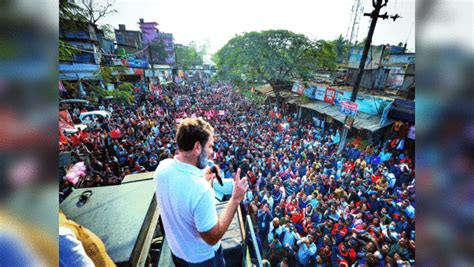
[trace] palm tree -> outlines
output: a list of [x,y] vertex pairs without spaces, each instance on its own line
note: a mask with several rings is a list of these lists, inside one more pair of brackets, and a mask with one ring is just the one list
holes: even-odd
[[341,63],[346,59],[348,58],[350,47],[351,46],[348,41],[349,40],[344,39],[342,35],[339,35],[339,37],[333,41],[335,47],[336,57],[336,61],[337,63]]

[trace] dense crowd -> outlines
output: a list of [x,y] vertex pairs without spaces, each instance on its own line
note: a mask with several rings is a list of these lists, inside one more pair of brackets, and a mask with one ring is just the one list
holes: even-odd
[[[227,177],[233,177],[239,167],[249,179],[250,188],[243,205],[245,214],[249,214],[257,234],[257,243],[264,258],[269,260],[272,266],[350,266],[354,264],[365,266],[392,266],[413,264],[415,248],[415,172],[413,160],[402,145],[394,146],[392,141],[397,137],[392,134],[383,142],[360,147],[356,144],[349,144],[340,155],[336,153],[339,140],[339,130],[329,125],[324,130],[314,126],[312,121],[298,121],[295,114],[287,114],[266,105],[259,106],[235,91],[228,84],[218,83],[210,87],[196,85],[184,86],[168,85],[157,93],[147,92],[137,95],[134,105],[115,104],[103,108],[112,110],[112,117],[98,122],[96,127],[65,137],[60,145],[61,151],[71,151],[75,161],[85,160],[89,170],[81,185],[86,187],[119,184],[129,174],[155,170],[161,160],[172,157],[176,149],[174,138],[177,123],[184,117],[202,116],[214,126],[216,135],[213,157]],[[65,180],[61,182],[61,189],[66,196],[70,187]]]

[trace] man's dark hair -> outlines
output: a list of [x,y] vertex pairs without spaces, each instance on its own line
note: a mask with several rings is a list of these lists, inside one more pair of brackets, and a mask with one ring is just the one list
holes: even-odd
[[189,151],[193,149],[195,142],[199,142],[203,147],[208,141],[210,136],[213,135],[214,130],[212,126],[207,122],[200,118],[187,118],[182,121],[179,125],[177,131],[176,140],[179,150],[184,151]]

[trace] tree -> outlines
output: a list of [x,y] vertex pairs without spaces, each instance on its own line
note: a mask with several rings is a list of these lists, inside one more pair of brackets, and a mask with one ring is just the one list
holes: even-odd
[[109,40],[115,40],[115,35],[113,26],[110,24],[102,24],[104,25],[100,25],[99,28],[104,33],[104,37]]
[[59,15],[60,25],[62,26],[66,26],[73,27],[75,26],[77,22],[82,23],[88,22],[87,21],[87,17],[83,16],[84,11],[85,10],[73,2],[66,0],[60,0],[59,3]]
[[335,70],[337,66],[336,62],[337,58],[336,49],[335,50],[335,45],[333,42],[329,41],[321,40],[316,41],[317,47],[316,53],[317,63],[317,69],[331,72]]
[[306,36],[285,30],[268,30],[268,31],[244,33],[243,35],[237,35],[233,38],[216,53],[213,58],[217,66],[219,78],[232,81],[237,84],[245,82],[264,82],[268,83],[273,87],[277,100],[277,106],[279,106],[280,100],[280,91],[291,87],[293,79],[301,79],[306,80],[312,77],[317,66],[318,57],[317,59],[318,48],[316,42],[309,40]]
[[182,45],[178,45],[175,47],[177,66],[181,67],[185,69],[190,68],[194,66],[202,65],[203,63],[203,58],[204,52],[198,48],[198,47],[195,42],[192,42],[186,46]]
[[165,48],[166,48],[165,43],[161,40],[157,41],[159,42],[152,42],[151,44],[151,48],[153,55],[153,61],[158,63],[160,64],[165,64],[168,57],[168,54]]
[[341,63],[345,60],[348,60],[351,44],[347,41],[349,40],[344,39],[342,35],[339,35],[339,37],[333,41],[335,47],[336,57],[336,61],[337,63]]
[[[82,28],[86,22],[87,24],[87,19],[82,13],[83,9],[74,3],[67,0],[59,0],[59,17],[60,27],[75,30],[79,30],[81,26]],[[58,50],[59,54],[59,61],[71,61],[78,50],[74,47],[63,40],[60,37]]]
[[81,0],[83,7],[83,15],[87,18],[89,22],[97,26],[97,22],[102,18],[107,15],[113,14],[117,12],[117,10],[113,9],[113,5],[115,4],[115,0]]

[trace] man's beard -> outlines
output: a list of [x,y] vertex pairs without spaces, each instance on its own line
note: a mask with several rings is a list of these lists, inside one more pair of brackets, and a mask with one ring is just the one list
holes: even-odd
[[199,169],[203,169],[207,167],[208,159],[208,155],[203,149],[199,156],[198,157],[197,163],[196,165]]

